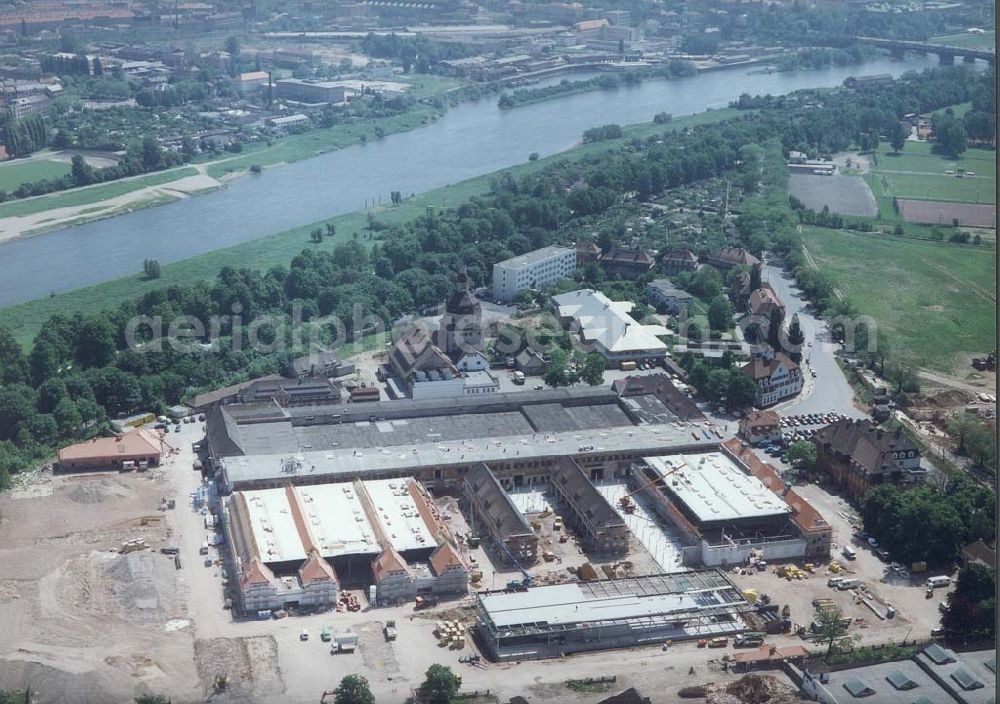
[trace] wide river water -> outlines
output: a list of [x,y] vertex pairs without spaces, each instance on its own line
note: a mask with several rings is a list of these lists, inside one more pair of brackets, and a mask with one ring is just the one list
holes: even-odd
[[908,55],[905,60],[881,59],[863,65],[784,73],[756,73],[746,68],[716,71],[685,78],[645,81],[635,86],[583,93],[507,110],[498,109],[495,96],[454,107],[436,122],[412,131],[391,135],[379,141],[335,151],[236,180],[218,191],[104,220],[0,244],[0,307],[141,272],[144,258],[168,263],[363,208],[366,200],[381,195],[384,203],[390,190],[418,193],[524,162],[532,151],[544,156],[567,149],[579,141],[585,129],[604,124],[649,122],[658,111],[680,116],[723,107],[743,93],[780,95],[804,88],[837,86],[848,76],[887,73],[897,75],[938,65],[936,57]]

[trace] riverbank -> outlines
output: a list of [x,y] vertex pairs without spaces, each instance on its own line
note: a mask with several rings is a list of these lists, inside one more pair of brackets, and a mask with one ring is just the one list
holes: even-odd
[[[252,166],[270,167],[291,163],[350,146],[380,139],[388,135],[418,128],[440,118],[445,111],[425,102],[419,102],[403,114],[312,130],[302,134],[290,135],[269,143],[250,144],[238,155],[227,154],[217,159],[138,176],[0,204],[0,243],[112,217],[216,190],[232,179],[247,174]],[[465,85],[463,81],[435,76],[419,76],[411,79],[414,99],[422,101],[460,89]]]
[[[360,241],[367,242],[368,214],[387,225],[405,222],[427,212],[428,207],[454,207],[474,196],[488,193],[492,179],[500,173],[509,173],[518,178],[560,160],[573,161],[620,146],[624,141],[734,118],[749,112],[726,108],[675,118],[668,126],[645,123],[626,127],[620,139],[577,146],[565,151],[406,198],[399,206],[384,206],[351,212],[175,262],[162,265],[160,279],[148,280],[139,273],[100,284],[53,295],[0,309],[0,324],[10,329],[20,343],[27,348],[45,319],[57,313],[66,315],[79,312],[85,315],[117,307],[121,302],[148,292],[172,286],[190,286],[200,281],[211,280],[225,265],[265,270],[273,266],[287,265],[291,259],[305,249],[331,250],[335,244],[351,239],[356,232]],[[336,226],[337,235],[318,244],[310,241],[309,231],[328,222]]]

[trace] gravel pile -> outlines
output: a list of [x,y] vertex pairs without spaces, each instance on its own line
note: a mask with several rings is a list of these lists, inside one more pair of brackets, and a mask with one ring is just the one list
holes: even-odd
[[175,576],[173,564],[150,552],[140,551],[118,556],[111,561],[106,569],[106,574],[111,580],[112,592],[122,608],[126,619],[138,623],[157,623],[164,622],[172,616],[174,609]]

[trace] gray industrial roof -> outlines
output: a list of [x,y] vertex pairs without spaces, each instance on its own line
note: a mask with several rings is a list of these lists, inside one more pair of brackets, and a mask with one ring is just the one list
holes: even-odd
[[475,438],[428,440],[403,446],[366,448],[334,447],[301,451],[301,469],[291,474],[282,460],[289,456],[281,453],[225,457],[221,459],[230,488],[245,482],[289,480],[296,476],[326,477],[330,480],[357,477],[373,471],[408,471],[422,467],[438,467],[510,460],[517,458],[573,456],[590,453],[624,452],[647,453],[709,450],[718,446],[718,438],[699,425],[677,423],[670,425],[643,425],[623,429],[574,431],[559,433],[520,434],[498,438],[496,433],[487,431]]
[[730,605],[741,608],[748,604],[742,594],[718,571],[655,575],[622,579],[540,586],[522,590],[481,593],[478,597],[482,609],[501,633],[505,629],[523,625],[557,627],[617,620],[640,619],[661,616],[680,616],[700,610]]

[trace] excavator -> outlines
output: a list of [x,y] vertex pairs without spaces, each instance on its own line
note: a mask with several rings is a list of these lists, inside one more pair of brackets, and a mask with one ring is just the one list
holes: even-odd
[[662,481],[668,477],[684,468],[682,465],[667,472],[642,485],[637,489],[621,497],[618,501],[619,508],[625,512],[630,514],[635,511],[636,506],[632,499],[633,496],[643,491],[649,487]]

